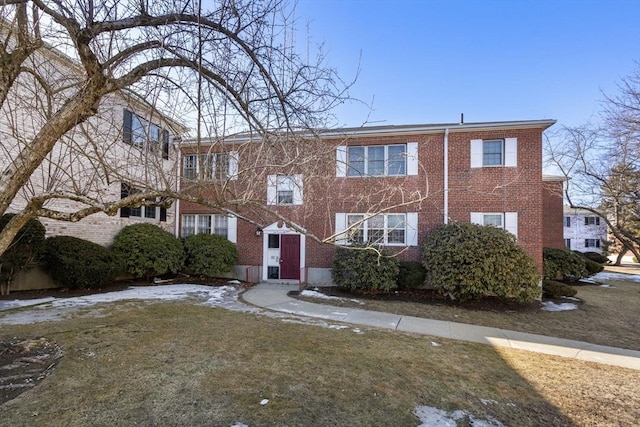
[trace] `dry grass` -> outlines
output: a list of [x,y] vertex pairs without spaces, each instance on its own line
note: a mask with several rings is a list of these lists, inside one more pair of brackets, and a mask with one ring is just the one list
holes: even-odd
[[[610,281],[614,288],[605,288],[590,285],[575,287],[578,291],[577,297],[581,299],[580,309],[560,312],[548,312],[539,310],[537,302],[533,307],[506,309],[470,309],[462,305],[452,305],[436,301],[429,303],[358,298],[364,305],[348,301],[327,300],[323,299],[315,302],[398,314],[486,326],[589,342],[595,344],[631,349],[640,351],[640,335],[638,331],[638,316],[640,304],[640,284],[636,282],[622,281]],[[304,298],[310,301],[315,299]]]
[[[352,329],[337,330],[283,322],[272,318],[198,306],[185,302],[141,305],[117,303],[105,318],[74,318],[57,322],[3,327],[4,337],[41,335],[57,342],[65,353],[56,371],[39,385],[0,407],[0,418],[6,426],[46,426],[187,425],[232,426],[239,421],[250,426],[277,425],[300,426],[416,426],[419,422],[411,413],[418,404],[449,410],[464,409],[481,418],[492,416],[509,426],[568,425],[633,425],[640,416],[640,371],[630,370],[487,346],[438,339],[440,347],[433,346],[429,337],[370,329],[359,335]],[[262,407],[259,403],[265,398],[270,402]]]

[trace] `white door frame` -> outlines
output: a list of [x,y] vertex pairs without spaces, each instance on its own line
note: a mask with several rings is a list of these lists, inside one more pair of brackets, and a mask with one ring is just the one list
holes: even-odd
[[262,280],[268,280],[268,254],[269,250],[268,245],[268,235],[273,234],[283,235],[281,234],[300,235],[300,270],[306,266],[306,236],[292,229],[289,229],[284,223],[278,226],[278,222],[275,222],[263,229],[263,251],[262,274]]

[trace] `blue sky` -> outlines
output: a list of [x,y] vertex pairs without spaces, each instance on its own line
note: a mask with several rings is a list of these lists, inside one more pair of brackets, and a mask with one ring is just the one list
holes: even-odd
[[298,0],[296,11],[298,28],[304,32],[308,22],[311,45],[324,43],[328,64],[337,68],[345,81],[353,78],[359,65],[361,74],[351,91],[351,96],[374,105],[372,112],[358,103],[345,104],[336,111],[340,126],[360,126],[366,121],[378,125],[457,122],[462,112],[467,122],[557,118],[559,124],[574,126],[593,120],[599,109],[603,91],[613,94],[621,77],[631,74],[640,58],[640,0],[490,0],[476,1],[450,0]]

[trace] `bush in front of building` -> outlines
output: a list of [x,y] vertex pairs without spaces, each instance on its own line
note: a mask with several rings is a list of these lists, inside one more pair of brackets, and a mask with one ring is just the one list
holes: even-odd
[[148,223],[139,223],[124,227],[115,237],[112,250],[122,261],[125,271],[138,278],[148,279],[152,277],[181,271],[184,266],[184,249],[181,241],[172,234],[155,225]]
[[98,244],[79,238],[68,236],[56,236],[46,239],[43,260],[45,269],[58,286],[73,288],[98,288],[113,282],[122,271],[122,265],[118,256],[108,249]]
[[[31,264],[38,259],[44,246],[45,236],[45,228],[38,219],[33,218],[28,221],[18,232],[5,252],[0,257],[0,285],[2,283],[3,293],[8,293],[8,289],[11,283],[19,272],[25,269]],[[14,213],[5,214],[0,217],[0,230],[1,232],[15,215]]]
[[600,264],[606,264],[610,263],[610,261],[607,256],[597,252],[582,252],[581,255],[590,260]]
[[532,258],[517,244],[513,235],[505,230],[494,227],[465,223],[453,223],[441,227],[429,235],[424,245],[423,262],[426,272],[426,281],[428,285],[437,289],[442,293],[460,301],[476,300],[491,296],[519,302],[531,302],[540,296],[539,276]]
[[586,258],[568,249],[543,248],[544,278],[552,280],[577,280],[589,276],[586,263]]
[[397,280],[398,288],[401,289],[414,289],[424,285],[426,276],[426,271],[421,262],[415,261],[399,261],[399,271]]
[[371,290],[390,291],[397,288],[397,280],[399,268],[397,259],[386,250],[375,247],[368,247],[360,245],[352,245],[347,247],[338,247],[335,253],[332,265],[332,277],[335,284],[341,289],[349,291],[362,291]]
[[568,285],[561,282],[545,279],[543,282],[543,296],[549,298],[573,297],[577,294],[577,290],[573,287]]
[[237,262],[238,257],[236,245],[231,242],[223,236],[208,234],[195,234],[184,239],[185,258],[185,271],[190,274],[213,277],[221,273],[229,272]]

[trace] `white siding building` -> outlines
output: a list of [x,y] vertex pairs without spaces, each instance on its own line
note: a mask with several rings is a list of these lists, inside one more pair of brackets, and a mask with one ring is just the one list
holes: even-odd
[[581,252],[595,252],[602,253],[603,242],[607,240],[607,225],[602,219],[591,212],[580,209],[574,209],[564,205],[563,224],[563,234],[565,247],[569,249]]

